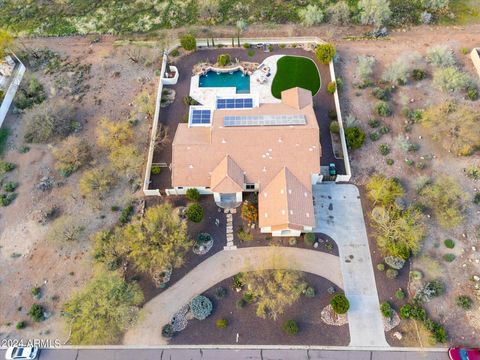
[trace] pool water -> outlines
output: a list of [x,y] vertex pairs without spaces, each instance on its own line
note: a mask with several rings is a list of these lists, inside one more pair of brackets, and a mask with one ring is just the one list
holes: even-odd
[[200,75],[199,80],[199,87],[236,87],[236,93],[250,93],[250,79],[249,75],[245,75],[239,70],[229,73],[218,73],[214,71],[208,71],[205,75]]

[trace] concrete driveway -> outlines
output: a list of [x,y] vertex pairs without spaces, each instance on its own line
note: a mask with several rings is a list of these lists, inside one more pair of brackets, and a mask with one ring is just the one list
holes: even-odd
[[379,302],[370,253],[368,241],[359,192],[357,187],[351,184],[324,183],[313,186],[314,203],[316,222],[316,232],[324,233],[334,239],[338,246],[345,293],[350,301],[350,309],[348,313],[350,336],[350,346],[363,346],[382,347],[389,346],[386,341],[383,326],[382,316],[379,309]]

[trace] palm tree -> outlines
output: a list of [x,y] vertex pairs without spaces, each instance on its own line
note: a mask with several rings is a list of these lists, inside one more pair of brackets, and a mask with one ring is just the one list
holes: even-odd
[[246,31],[248,27],[248,25],[246,21],[242,19],[241,19],[236,22],[237,34],[237,43],[239,47],[240,45],[240,35],[241,33]]

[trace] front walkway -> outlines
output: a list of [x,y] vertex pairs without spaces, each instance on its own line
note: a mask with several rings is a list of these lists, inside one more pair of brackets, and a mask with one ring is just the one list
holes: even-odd
[[167,344],[166,339],[161,336],[161,329],[163,325],[167,324],[178,310],[195,296],[202,293],[221,281],[243,271],[248,271],[272,269],[289,269],[307,272],[323,277],[335,284],[338,288],[343,288],[343,284],[339,258],[333,255],[317,251],[297,248],[277,247],[253,247],[239,249],[232,251],[220,251],[200,264],[172,286],[148,302],[142,311],[141,317],[136,326],[128,331],[124,338],[124,345],[149,346]]
[[313,186],[313,192],[315,209],[316,227],[315,232],[321,232],[333,238],[338,245],[345,293],[350,301],[350,309],[348,313],[350,336],[350,346],[363,346],[382,347],[389,346],[386,341],[383,326],[382,316],[380,312],[378,296],[362,209],[359,192],[356,186],[349,184],[325,183]]

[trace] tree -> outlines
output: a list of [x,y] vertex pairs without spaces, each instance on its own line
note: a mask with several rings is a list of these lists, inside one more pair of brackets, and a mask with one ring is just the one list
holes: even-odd
[[376,29],[378,29],[386,24],[390,18],[391,12],[388,0],[360,0],[358,3],[358,7],[360,11],[360,19],[362,24],[367,25],[374,25]]
[[116,270],[126,261],[127,249],[123,240],[123,228],[119,227],[113,228],[115,229],[104,231],[99,231],[92,236],[93,246],[93,258],[98,262],[105,264],[107,270]]
[[225,66],[229,64],[231,60],[229,54],[220,54],[217,58],[217,63],[221,66]]
[[135,98],[134,103],[137,111],[146,115],[149,120],[152,120],[155,112],[155,98],[149,91],[145,90],[144,90]]
[[94,277],[83,289],[72,297],[63,307],[63,315],[67,320],[67,325],[71,330],[70,343],[76,345],[110,345],[120,342],[123,333],[137,318],[139,307],[143,300],[143,294],[137,283],[126,283],[118,274],[111,272],[102,272]]
[[335,294],[331,299],[330,304],[335,312],[335,313],[340,314],[344,314],[348,311],[350,306],[349,302],[347,298],[344,294]]
[[148,273],[154,278],[160,273],[164,271],[179,267],[183,264],[186,253],[191,249],[192,243],[187,234],[187,225],[174,213],[170,204],[162,204],[147,209],[143,218],[137,219],[125,227],[123,234],[124,247],[128,250],[128,257],[139,271]]
[[82,195],[90,198],[95,200],[99,200],[103,199],[105,195],[109,192],[114,185],[116,181],[116,179],[111,169],[104,167],[95,167],[97,168],[90,169],[84,172],[80,180],[79,184],[79,188]]
[[27,142],[38,143],[46,143],[58,138],[65,137],[74,131],[78,126],[78,122],[75,121],[76,113],[72,105],[64,100],[51,99],[37,105],[27,111],[24,116],[24,120],[26,128],[24,137]]
[[361,128],[357,127],[348,127],[345,131],[345,136],[348,148],[352,149],[353,150],[360,148],[363,144],[365,140],[365,133]]
[[431,184],[424,187],[420,192],[423,201],[433,212],[437,220],[441,226],[448,229],[453,228],[461,224],[464,220],[464,216],[467,206],[468,196],[456,181],[446,176],[440,176]]
[[336,50],[333,44],[327,43],[323,44],[321,44],[317,46],[315,52],[316,56],[320,63],[328,65],[333,59],[336,53]]
[[301,272],[286,270],[262,270],[244,273],[242,279],[243,283],[246,285],[247,291],[255,301],[257,317],[265,318],[269,317],[275,320],[284,312],[286,307],[297,301],[306,286]]
[[385,206],[394,204],[395,200],[403,196],[404,194],[404,190],[398,179],[388,178],[383,175],[377,174],[370,177],[366,185],[367,193],[368,198],[372,201],[375,206],[379,204]]
[[350,19],[350,10],[348,4],[342,0],[337,2],[330,5],[327,10],[329,15],[329,22],[335,25],[345,25],[349,23]]
[[220,7],[219,0],[201,0],[199,3],[199,15],[203,22],[209,25],[215,25],[221,19],[220,15]]
[[247,30],[248,26],[248,24],[245,20],[241,19],[236,22],[237,36],[237,45],[240,46],[240,35]]
[[376,240],[378,246],[386,256],[392,256],[401,258],[405,260],[409,258],[412,254],[416,254],[420,248],[421,243],[425,236],[425,227],[423,223],[423,215],[416,209],[409,207],[403,210],[399,209],[393,205],[389,207],[377,207],[373,209],[371,216],[372,224],[376,231]]
[[480,145],[480,112],[468,106],[458,104],[452,101],[446,102],[432,106],[425,111],[423,115],[422,124],[427,132],[434,140],[439,142],[445,150],[460,156],[467,156],[473,154]]
[[188,51],[192,51],[196,49],[196,41],[195,37],[191,34],[183,34],[180,39],[180,43],[183,48]]
[[76,242],[82,239],[83,235],[85,229],[84,226],[77,217],[64,215],[60,217],[49,227],[48,238],[53,241],[61,243]]
[[426,8],[435,11],[442,10],[448,8],[449,4],[449,0],[422,0],[422,5]]
[[243,220],[248,222],[250,224],[255,224],[258,218],[258,211],[256,206],[248,201],[244,201],[242,205],[241,212],[241,216]]
[[315,5],[309,5],[304,8],[301,8],[298,12],[302,25],[308,27],[312,26],[317,25],[323,22],[324,18],[324,14],[322,10],[319,6]]
[[8,48],[12,46],[13,42],[13,38],[11,34],[5,30],[0,29],[0,59],[4,58],[6,54],[5,52]]
[[55,166],[62,176],[69,176],[90,161],[92,157],[91,156],[90,146],[78,137],[72,136],[68,136],[58,147],[54,148],[52,152],[56,160]]
[[109,155],[109,158],[112,166],[115,171],[123,173],[126,179],[130,181],[140,177],[140,173],[143,167],[144,159],[144,155],[134,144],[128,144],[130,145],[125,145],[111,151]]
[[107,118],[102,118],[99,122],[96,129],[97,143],[100,147],[108,149],[108,150],[117,149],[122,146],[131,143],[133,140],[133,131],[131,126],[127,121],[120,122],[116,122],[112,121]]
[[197,203],[194,203],[189,205],[186,211],[186,215],[188,219],[189,220],[195,223],[198,223],[202,221],[204,216],[204,211],[201,205]]

